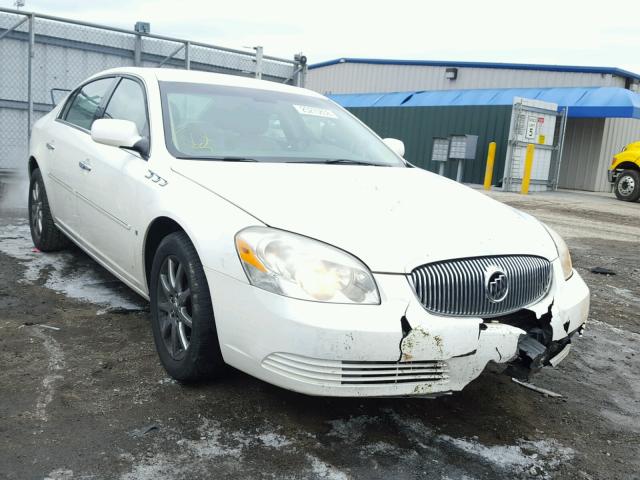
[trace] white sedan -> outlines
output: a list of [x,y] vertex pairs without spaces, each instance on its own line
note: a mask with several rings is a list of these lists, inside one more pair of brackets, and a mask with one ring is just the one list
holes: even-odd
[[315,92],[265,81],[193,71],[123,68],[106,71],[88,79],[34,126],[28,163],[30,178],[29,210],[33,242],[44,253],[61,249],[71,240],[122,281],[151,302],[152,329],[160,361],[171,376],[183,383],[217,375],[228,364],[273,384],[307,394],[337,396],[430,396],[460,390],[492,363],[508,367],[511,374],[522,376],[562,360],[570,349],[572,336],[583,329],[589,311],[589,290],[572,266],[567,246],[558,235],[537,220],[459,184],[405,163],[402,141],[380,138],[342,108]]

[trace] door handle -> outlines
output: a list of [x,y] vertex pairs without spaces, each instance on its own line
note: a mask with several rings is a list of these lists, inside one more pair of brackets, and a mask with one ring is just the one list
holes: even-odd
[[48,142],[46,144],[47,149],[51,150],[51,151],[55,150],[55,146],[52,143]]
[[80,168],[86,171],[91,171],[92,169],[90,164],[86,161],[80,161],[78,165],[79,165]]

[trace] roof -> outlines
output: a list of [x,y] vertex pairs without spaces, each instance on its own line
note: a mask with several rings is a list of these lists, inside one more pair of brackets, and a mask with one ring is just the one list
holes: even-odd
[[616,87],[601,87],[581,88],[574,87],[570,88],[531,88],[453,90],[355,94],[337,94],[328,96],[343,107],[423,107],[446,106],[489,106],[512,105],[514,97],[530,98],[558,104],[558,106],[568,108],[568,116],[576,118],[633,118],[640,119],[640,95],[629,90]]
[[323,97],[319,93],[306,89],[285,84],[266,80],[260,80],[250,77],[212,72],[171,68],[143,67],[117,67],[96,73],[88,78],[92,78],[106,74],[130,74],[139,76],[149,81],[186,82],[199,83],[215,85],[250,88],[317,97]]
[[445,61],[380,59],[344,57],[310,65],[308,69],[315,69],[337,64],[350,63],[388,65],[429,66],[450,67],[464,67],[481,68],[504,69],[530,70],[582,73],[609,74],[634,79],[640,81],[640,75],[626,70],[610,67],[557,65],[485,62]]

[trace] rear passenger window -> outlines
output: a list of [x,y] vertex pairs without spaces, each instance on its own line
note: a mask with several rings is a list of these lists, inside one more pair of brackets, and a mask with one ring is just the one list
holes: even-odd
[[104,118],[108,118],[124,120],[128,120],[135,123],[141,136],[149,138],[149,128],[147,116],[145,97],[142,87],[138,82],[127,78],[123,78],[117,87],[110,100],[105,110]]
[[103,78],[87,84],[80,89],[74,96],[65,114],[64,120],[70,123],[86,130],[90,130],[98,109],[104,97],[114,80],[113,78]]

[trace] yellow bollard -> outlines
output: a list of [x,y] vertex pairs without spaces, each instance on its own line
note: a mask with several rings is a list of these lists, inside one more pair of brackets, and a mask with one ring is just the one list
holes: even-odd
[[494,166],[496,147],[496,142],[491,142],[488,148],[486,168],[484,182],[484,190],[490,190],[491,186],[492,179]]
[[525,195],[528,194],[530,182],[532,168],[535,148],[534,144],[529,144],[527,147],[524,168],[524,173],[522,181],[521,191],[520,193]]

